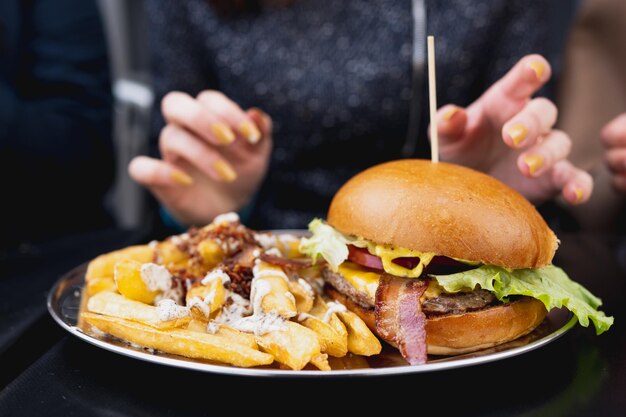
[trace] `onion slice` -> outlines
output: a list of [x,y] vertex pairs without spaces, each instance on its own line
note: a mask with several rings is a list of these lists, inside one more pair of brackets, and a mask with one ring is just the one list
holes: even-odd
[[428,281],[423,279],[411,279],[394,276],[387,274],[382,274],[376,294],[375,314],[376,322],[376,329],[381,338],[392,344],[396,345],[407,362],[412,365],[423,364],[427,361],[426,324],[426,317],[421,309],[420,298],[428,286]]

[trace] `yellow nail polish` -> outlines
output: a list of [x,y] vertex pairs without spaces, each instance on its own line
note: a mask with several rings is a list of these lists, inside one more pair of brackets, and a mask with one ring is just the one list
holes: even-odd
[[222,145],[226,145],[230,144],[235,141],[236,137],[234,133],[230,127],[225,124],[221,122],[217,122],[211,126],[211,130],[217,141]]
[[580,188],[575,186],[574,191],[576,198],[575,202],[577,203],[581,201],[583,197],[583,190]]
[[247,120],[240,124],[239,129],[240,133],[244,136],[249,143],[254,144],[258,143],[261,138],[261,133],[254,123]]
[[538,155],[527,155],[523,157],[524,164],[525,163],[526,163],[529,169],[530,174],[533,175],[544,166],[544,159],[542,156]]
[[213,167],[216,172],[224,181],[228,182],[232,182],[237,178],[237,174],[230,164],[225,161],[220,159],[221,160],[217,160],[213,163]]
[[177,183],[181,185],[187,186],[191,186],[193,184],[193,180],[190,176],[183,172],[179,170],[173,170],[170,175],[171,179],[175,181]]
[[528,65],[535,73],[538,80],[542,80],[542,78],[545,68],[543,63],[538,61],[533,61],[528,64]]
[[449,109],[443,114],[443,119],[446,121],[450,121],[453,116],[459,111],[459,109],[458,107],[454,107]]
[[518,123],[511,126],[507,129],[507,133],[511,138],[515,146],[519,146],[522,141],[526,138],[528,132],[525,126],[520,123]]

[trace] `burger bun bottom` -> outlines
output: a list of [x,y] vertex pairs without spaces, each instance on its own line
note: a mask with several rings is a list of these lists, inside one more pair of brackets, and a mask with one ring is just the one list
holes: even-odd
[[[427,345],[428,354],[437,355],[456,355],[468,353],[488,348],[514,340],[531,332],[542,322],[548,313],[542,302],[533,298],[524,296],[514,301],[480,310],[466,313],[441,316],[428,318],[426,323]],[[354,301],[331,286],[327,285],[326,292],[330,297],[340,302],[363,319],[372,332],[377,335],[374,309],[364,307]]]

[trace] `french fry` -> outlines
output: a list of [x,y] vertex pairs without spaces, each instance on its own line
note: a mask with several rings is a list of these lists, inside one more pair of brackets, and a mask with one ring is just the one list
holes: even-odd
[[323,353],[315,355],[311,360],[311,363],[319,369],[325,371],[330,371],[331,367],[328,360],[328,355]]
[[[341,357],[346,355],[348,350],[348,336],[345,327],[343,327],[343,333],[338,333],[331,325],[312,315],[308,315],[300,324],[312,330],[317,334],[322,352],[337,357]],[[342,326],[344,325],[338,318],[334,317],[340,324]]]
[[[213,334],[223,337],[227,339],[232,340],[236,343],[247,346],[253,349],[258,349],[258,345],[255,338],[252,334],[242,332],[226,325],[217,325],[217,331]],[[195,331],[203,333],[207,333],[207,322],[200,320],[192,319],[187,327],[188,330]]]
[[267,289],[262,296],[260,305],[262,311],[267,313],[274,312],[282,317],[287,318],[293,317],[297,314],[297,310],[294,296],[289,290],[285,273],[281,268],[261,261],[254,267],[255,277],[253,283],[253,287],[261,288],[262,287]]
[[328,306],[326,302],[320,296],[316,296],[313,307],[310,312],[310,314],[316,317],[326,324],[326,321],[331,328],[343,339],[347,340],[348,336],[348,332],[345,325],[339,318],[336,313],[327,314],[328,310]]
[[181,250],[172,242],[168,240],[156,243],[156,256],[160,264],[165,265],[168,269],[175,270],[187,267],[189,256]]
[[159,293],[158,291],[150,291],[141,276],[141,271],[142,263],[132,260],[125,259],[117,262],[114,268],[114,278],[118,291],[128,299],[137,301],[148,304],[153,304],[156,297]]
[[379,340],[371,331],[359,316],[350,311],[345,311],[336,313],[347,328],[348,334],[348,350],[356,355],[370,356],[381,353],[382,346]]
[[202,257],[204,261],[204,266],[207,270],[211,269],[220,263],[223,259],[225,255],[220,245],[212,239],[205,239],[198,244],[198,251]]
[[157,308],[137,301],[128,299],[120,294],[108,291],[104,291],[96,294],[89,298],[87,305],[87,310],[91,312],[124,319],[136,321],[151,327],[159,329],[170,329],[184,326],[188,324],[191,319],[191,316],[165,321],[160,321]]
[[287,330],[276,330],[256,337],[257,342],[262,350],[272,355],[276,361],[294,370],[299,370],[305,367],[315,356],[320,354],[320,345],[316,334],[311,330],[294,322],[286,321]]
[[348,331],[343,323],[335,313],[328,314],[328,307],[326,303],[320,296],[316,296],[313,307],[311,309],[309,315],[301,324],[315,331],[318,335],[322,348],[322,352],[325,352],[332,356],[339,357],[343,356],[347,353],[348,345]]
[[299,313],[305,312],[309,312],[313,306],[314,300],[314,293],[312,293],[312,289],[309,291],[310,285],[308,288],[296,281],[291,281],[287,281],[289,290],[293,295],[295,299],[296,308]]
[[192,318],[188,324],[187,326],[187,330],[192,331],[194,331],[202,333],[207,333],[207,322],[199,319]]
[[148,245],[136,245],[125,248],[100,255],[89,262],[85,276],[85,280],[88,282],[95,278],[113,277],[114,273],[114,267],[117,262],[124,259],[133,260],[143,263],[154,261],[155,251]]
[[[210,314],[220,309],[224,303],[226,294],[223,283],[220,279],[214,279],[206,285],[201,285],[195,286],[188,290],[186,297],[186,305],[191,307],[192,315],[197,318],[201,319],[208,320]],[[198,303],[194,303],[194,301],[199,301]],[[208,303],[204,303],[205,299]]]
[[117,286],[115,282],[113,276],[109,277],[95,277],[90,280],[86,282],[87,293],[88,297],[103,291],[117,291]]
[[242,367],[258,366],[271,364],[275,359],[271,355],[234,342],[221,336],[180,329],[164,331],[136,322],[119,318],[84,312],[82,316],[86,322],[104,332],[136,345],[154,349],[167,353],[175,354],[187,357],[216,361]]

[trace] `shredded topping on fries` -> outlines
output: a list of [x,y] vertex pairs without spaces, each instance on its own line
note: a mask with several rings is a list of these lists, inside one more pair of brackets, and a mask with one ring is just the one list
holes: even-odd
[[130,247],[99,256],[90,262],[86,277],[85,308],[81,313],[83,326],[94,336],[112,335],[142,349],[219,362],[235,366],[273,366],[294,369],[309,367],[325,370],[331,369],[328,356],[347,359],[349,355],[373,355],[380,352],[381,344],[361,320],[339,303],[326,301],[319,267],[312,265],[298,249],[300,239],[294,235],[256,232],[242,225],[237,213],[226,213],[202,228],[192,227],[184,233],[144,245]]

